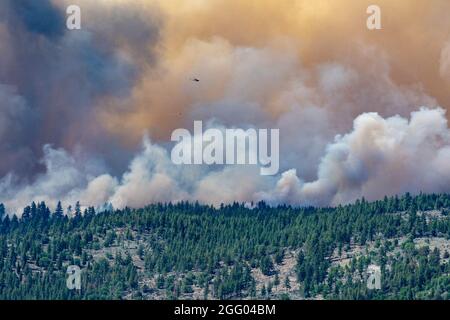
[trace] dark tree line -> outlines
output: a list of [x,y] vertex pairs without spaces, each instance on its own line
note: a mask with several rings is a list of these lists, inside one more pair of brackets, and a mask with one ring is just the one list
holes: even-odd
[[[91,207],[82,212],[78,203],[68,218],[60,203],[53,212],[43,202],[25,207],[20,217],[5,215],[4,205],[0,206],[0,299],[103,299],[142,298],[153,293],[164,293],[164,298],[177,299],[192,295],[195,288],[201,288],[203,298],[259,298],[270,297],[273,284],[291,288],[290,279],[280,279],[275,267],[283,262],[285,251],[296,252],[296,273],[302,296],[307,298],[321,295],[326,298],[341,299],[436,299],[446,298],[450,289],[449,266],[438,256],[444,254],[435,250],[415,248],[414,239],[421,237],[439,237],[450,239],[450,195],[436,194],[412,196],[408,194],[400,197],[386,197],[381,201],[369,202],[363,199],[353,204],[331,208],[293,208],[288,206],[270,207],[261,202],[251,209],[241,204],[224,205],[217,209],[196,203],[156,204],[140,209],[111,210],[98,213]],[[354,258],[346,268],[332,265],[330,257],[335,250],[341,251],[353,244],[363,246],[381,239],[376,254]],[[362,280],[363,271],[371,263],[381,264],[384,280],[382,290],[369,291]],[[71,264],[79,265],[83,270],[81,292],[66,289],[66,267]],[[110,251],[122,241],[139,244],[136,250],[137,257]],[[265,276],[275,276],[275,283],[267,283],[258,291],[251,269],[259,269]],[[420,212],[436,209],[440,217],[430,218]],[[407,239],[400,244],[396,239]],[[395,254],[396,247],[402,254]]]

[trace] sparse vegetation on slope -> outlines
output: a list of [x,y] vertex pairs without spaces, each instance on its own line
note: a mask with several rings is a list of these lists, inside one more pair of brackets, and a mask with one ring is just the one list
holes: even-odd
[[[73,217],[64,216],[60,206],[52,213],[44,203],[25,208],[21,217],[4,217],[0,226],[0,299],[266,299],[449,299],[450,281],[449,252],[450,240],[450,195],[421,195],[414,197],[407,195],[369,203],[363,199],[354,204],[335,208],[294,208],[283,206],[272,208],[260,203],[253,210],[237,204],[215,208],[193,204],[157,204],[136,210],[126,209],[97,213],[91,208],[82,213],[77,206]],[[80,292],[66,289],[66,266],[75,264],[82,268],[82,288]],[[378,264],[382,272],[382,287],[379,291],[366,289],[365,272],[369,264]]]

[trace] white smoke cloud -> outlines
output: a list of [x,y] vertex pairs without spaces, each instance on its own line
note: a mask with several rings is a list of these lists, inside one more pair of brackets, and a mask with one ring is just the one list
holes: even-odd
[[149,203],[186,200],[217,205],[221,203],[265,201],[273,205],[286,203],[297,206],[314,205],[325,206],[351,202],[363,196],[369,199],[378,199],[384,196],[408,192],[444,192],[450,188],[450,132],[444,110],[440,108],[432,109],[422,108],[418,111],[412,112],[409,119],[398,116],[384,118],[376,113],[363,113],[354,120],[352,132],[338,136],[328,145],[319,165],[316,180],[306,183],[301,173],[294,169],[285,170],[278,178],[261,176],[257,166],[225,166],[211,170],[200,166],[177,166],[172,163],[166,149],[144,138],[142,151],[135,156],[126,172],[119,178],[104,173],[93,175],[100,170],[96,164],[80,166],[75,157],[60,149],[54,149],[49,146],[44,147],[46,172],[39,176],[34,183],[19,187],[11,174],[0,181],[1,200],[11,211],[16,211],[33,201],[45,201],[54,206],[59,199],[69,206],[80,200],[83,205],[100,207],[106,203],[112,204],[114,208],[141,207]]
[[[233,47],[226,40],[215,38],[210,41],[194,41],[186,44],[185,53],[192,60],[200,59],[193,70],[203,65],[213,66],[202,71],[202,76],[211,76],[207,70],[214,70],[224,87],[220,94],[209,96],[209,86],[218,84],[202,79],[198,95],[182,116],[189,120],[203,120],[208,127],[225,128],[280,128],[280,170],[285,171],[278,180],[273,177],[261,177],[257,166],[231,167],[177,166],[171,162],[165,145],[152,143],[145,138],[142,151],[135,155],[125,173],[115,174],[99,163],[99,159],[49,146],[44,147],[43,165],[46,171],[24,182],[12,173],[0,180],[0,200],[12,211],[18,211],[32,201],[45,201],[53,207],[59,199],[67,206],[79,201],[85,206],[102,206],[109,202],[116,208],[141,207],[149,203],[188,200],[214,204],[265,200],[272,204],[285,203],[296,205],[328,205],[348,202],[362,196],[372,199],[390,194],[412,191],[446,191],[450,186],[444,178],[448,151],[444,147],[414,146],[421,140],[432,139],[433,131],[437,129],[443,144],[448,131],[443,110],[423,110],[412,113],[410,122],[405,118],[415,105],[432,105],[436,102],[416,87],[398,86],[391,80],[388,66],[384,60],[369,56],[365,50],[350,63],[328,63],[312,68],[303,68],[295,58],[295,49],[287,44],[282,50],[269,46],[258,48]],[[23,109],[28,107],[21,99],[3,87],[3,94]],[[357,69],[358,60],[372,61],[374,70]],[[337,134],[351,131],[354,117],[353,132],[334,138]],[[187,67],[182,71],[188,74],[197,74]],[[376,110],[380,113],[364,113],[364,110]],[[418,125],[426,120],[429,128]],[[177,64],[186,64],[182,56]],[[199,98],[210,96],[207,102]],[[427,149],[428,156],[421,155]],[[401,116],[383,118],[396,114]],[[3,113],[10,118],[12,113]]]
[[434,109],[423,108],[418,111],[412,112],[410,120],[397,116],[384,119],[378,113],[364,113],[354,120],[353,131],[347,134],[335,136],[335,141],[328,146],[326,153],[320,161],[317,180],[310,182],[301,181],[294,169],[284,173],[272,192],[259,194],[261,198],[273,203],[288,203],[296,205],[334,205],[351,202],[364,196],[372,200],[381,198],[385,195],[390,195],[408,192],[447,192],[450,187],[450,132],[444,110],[440,108]]
[[[398,39],[378,43],[370,37],[354,36],[355,25],[351,15],[342,14],[340,5],[329,4],[321,19],[317,19],[315,5],[309,4],[298,12],[303,17],[310,10],[314,19],[282,19],[293,8],[272,0],[258,6],[234,5],[230,0],[213,5],[205,1],[205,14],[181,14],[175,1],[162,1],[162,8],[169,5],[168,20],[148,1],[100,1],[76,0],[83,8],[83,32],[67,33],[61,23],[65,6],[72,1],[44,1],[55,21],[48,26],[37,23],[22,11],[24,3],[35,4],[30,1],[7,1],[8,5],[0,8],[0,38],[3,44],[0,49],[0,175],[10,172],[0,179],[0,199],[11,211],[18,211],[32,201],[45,201],[53,207],[59,199],[67,206],[79,201],[85,206],[140,207],[152,202],[190,200],[217,205],[223,202],[265,200],[273,204],[288,203],[295,205],[329,205],[348,202],[362,196],[374,199],[393,193],[449,190],[448,175],[449,170],[448,129],[443,110],[425,109],[411,113],[419,106],[445,106],[446,94],[441,93],[443,79],[450,79],[450,48],[427,22],[443,19],[420,19],[424,11],[419,5],[416,28],[428,31],[398,49]],[[181,125],[190,129],[194,119],[221,128],[280,128],[280,146],[281,174],[277,177],[261,177],[257,166],[230,167],[176,166],[170,162],[166,143],[172,130]],[[236,7],[240,24],[231,23],[220,7]],[[260,26],[257,22],[262,12],[279,16]],[[143,134],[147,130],[153,142],[144,139],[142,150],[133,155]],[[321,23],[337,18],[336,29],[332,34]],[[439,67],[426,56],[439,57],[434,48],[442,49]],[[199,83],[190,82],[191,77],[201,78]],[[416,53],[431,48],[426,55]],[[412,6],[405,1],[399,8]],[[410,69],[421,64],[416,73]],[[42,78],[48,90],[42,90]],[[432,67],[437,76],[428,74]],[[77,145],[86,153],[76,152]],[[291,27],[279,23],[286,20]],[[42,151],[42,163],[37,163]]]
[[168,68],[168,74],[165,79],[185,79],[178,73],[199,75],[202,80],[197,86],[186,91],[193,94],[185,97],[185,102],[176,103],[182,108],[183,123],[190,127],[194,120],[209,121],[213,119],[227,127],[279,128],[281,135],[281,169],[288,170],[295,167],[308,182],[316,179],[319,162],[325,151],[326,146],[336,134],[346,132],[351,129],[353,119],[368,110],[378,112],[384,116],[392,116],[398,114],[405,117],[419,105],[433,106],[437,105],[437,101],[425,94],[418,84],[400,85],[391,79],[390,68],[387,58],[375,48],[361,46],[354,53],[351,61],[330,62],[312,67],[302,66],[296,55],[298,48],[281,40],[259,47],[234,46],[223,38],[215,37],[208,41],[192,40],[187,43],[176,58],[166,63],[171,66],[184,66]]
[[115,208],[123,208],[124,206],[141,207],[147,204],[157,202],[182,201],[180,200],[188,199],[188,195],[179,188],[178,182],[175,176],[177,172],[176,168],[171,162],[166,150],[158,146],[151,144],[146,138],[144,141],[144,149],[141,154],[134,158],[130,165],[129,169],[123,176],[120,185],[116,188],[115,193],[111,196],[110,201]]

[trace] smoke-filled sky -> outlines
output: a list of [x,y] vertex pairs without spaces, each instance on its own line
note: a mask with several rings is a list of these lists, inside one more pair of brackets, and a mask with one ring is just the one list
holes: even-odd
[[[450,106],[450,2],[446,0],[189,0],[1,0],[0,7],[0,199],[12,213],[32,201],[45,201],[52,206],[60,199],[66,207],[79,200],[83,206],[141,207],[151,202],[188,200],[214,204],[266,200],[269,204],[316,205],[325,206],[351,202],[363,196],[371,200],[406,192],[450,192],[450,133],[447,110]],[[260,176],[258,166],[178,166],[170,161],[170,133],[177,128],[193,129],[193,120],[203,120],[207,127],[232,128],[280,128],[280,174],[275,176]],[[80,5],[82,14],[82,29],[69,31],[66,27],[66,7],[72,4]],[[366,9],[372,3],[381,7],[382,30],[368,30]]]

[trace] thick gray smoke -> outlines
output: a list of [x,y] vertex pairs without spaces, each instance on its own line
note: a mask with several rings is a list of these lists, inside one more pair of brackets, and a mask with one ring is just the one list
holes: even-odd
[[[159,38],[159,19],[146,16],[140,16],[138,8],[122,6],[108,7],[94,6],[95,10],[89,10],[92,19],[86,19],[82,31],[72,32],[66,29],[66,18],[65,7],[59,7],[49,0],[3,0],[0,5],[0,121],[0,152],[3,156],[0,162],[0,176],[12,171],[23,178],[30,178],[41,169],[38,162],[42,155],[42,145],[49,144],[64,147],[71,151],[77,146],[83,146],[86,152],[103,155],[112,160],[108,165],[125,164],[129,156],[114,152],[118,146],[114,139],[104,131],[103,127],[97,124],[98,101],[105,98],[125,99],[129,94],[141,71],[136,62],[153,64],[155,59],[153,49]],[[98,23],[99,19],[107,19],[108,23]]]
[[[327,51],[324,59],[315,61],[293,35],[304,29],[279,25],[287,30],[281,35],[267,31],[268,38],[262,36],[263,25],[248,31],[248,38],[241,39],[242,30],[216,29],[216,34],[207,37],[194,19],[184,16],[184,9],[166,1],[160,8],[152,1],[74,1],[83,6],[83,29],[72,33],[65,29],[65,5],[72,1],[7,0],[0,5],[0,202],[4,202],[10,212],[18,212],[32,201],[45,201],[53,207],[60,199],[66,207],[80,201],[83,206],[141,207],[149,203],[188,200],[217,205],[221,203],[266,201],[271,204],[314,205],[333,205],[350,202],[363,196],[371,200],[403,192],[448,192],[450,188],[450,134],[444,110],[417,77],[398,80],[406,75],[401,64],[392,65],[392,59],[382,48],[361,38],[355,39],[344,54],[320,38],[308,40]],[[280,128],[280,175],[269,177],[259,175],[259,166],[177,166],[170,161],[170,133],[180,126],[192,131],[193,120],[201,120],[209,127],[232,128]],[[435,68],[440,80],[432,79],[433,86],[450,80],[450,50],[447,40],[439,48]],[[310,31],[327,38],[320,28]],[[223,13],[210,8],[212,18]],[[174,31],[175,22],[181,23],[179,34]],[[190,81],[191,77],[200,77],[200,83]]]
[[423,109],[412,113],[410,119],[395,116],[385,119],[376,113],[365,113],[355,119],[352,132],[336,136],[334,142],[327,146],[325,155],[321,158],[316,181],[305,182],[298,178],[295,168],[284,172],[273,192],[260,194],[262,198],[275,203],[285,202],[300,205],[334,205],[351,202],[364,196],[371,200],[380,199],[384,196],[408,192],[416,193],[423,192],[448,192],[450,185],[450,132],[444,109]]
[[356,118],[351,132],[336,136],[333,142],[328,145],[319,165],[316,180],[309,182],[302,181],[294,168],[283,172],[279,178],[260,177],[258,166],[230,166],[214,171],[203,170],[199,167],[173,165],[167,150],[144,139],[142,151],[132,160],[127,171],[120,178],[101,171],[94,163],[77,161],[76,157],[62,150],[56,150],[48,146],[44,147],[46,172],[38,177],[34,183],[15,189],[13,177],[9,176],[0,181],[0,191],[8,207],[17,208],[32,200],[44,200],[54,205],[57,198],[68,204],[80,200],[83,205],[101,206],[111,204],[116,208],[143,206],[152,202],[196,200],[217,205],[223,202],[256,202],[262,200],[274,205],[284,203],[295,205],[330,205],[351,202],[363,196],[369,199],[379,199],[385,195],[407,192],[446,192],[450,187],[450,132],[444,110],[424,108],[411,114],[409,119],[396,116],[384,119],[378,113],[365,113]]

